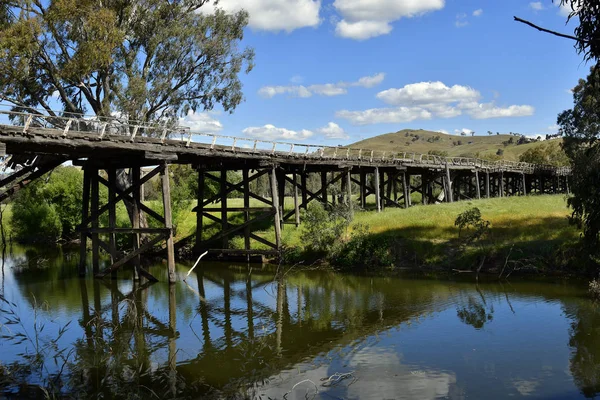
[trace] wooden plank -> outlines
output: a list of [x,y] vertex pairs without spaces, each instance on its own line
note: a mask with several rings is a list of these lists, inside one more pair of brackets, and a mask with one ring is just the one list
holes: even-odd
[[[159,233],[161,234],[165,234],[169,232],[169,228],[136,228],[138,229],[132,228],[89,228],[84,230],[85,232],[103,234],[111,233],[132,234],[155,234]],[[110,249],[108,252],[110,255]]]
[[297,175],[294,171],[293,176],[293,199],[294,203],[295,223],[297,228],[300,224],[300,214],[299,201],[298,194],[297,179]]
[[[116,195],[116,168],[109,168],[107,172],[108,174],[108,181],[109,185],[108,189],[108,199],[109,203],[112,203],[109,209],[109,229],[114,230],[116,227],[116,205],[114,202]],[[114,263],[117,259],[116,239],[115,232],[109,232],[109,242],[111,259],[111,263]],[[116,278],[116,270],[114,275],[113,278]]]
[[[141,241],[141,237],[138,231],[140,228],[140,212],[139,205],[141,202],[141,192],[140,188],[141,172],[140,167],[135,167],[131,169],[132,177],[133,196],[132,209],[132,225],[134,230],[133,245],[134,252],[140,248]],[[141,258],[139,254],[133,258],[134,262],[134,279],[136,280],[140,279],[138,272],[141,265]]]
[[[227,192],[226,188],[227,184],[227,170],[222,168],[220,176],[220,191],[221,199],[220,197],[221,207],[221,212],[222,232],[226,231],[228,226],[227,223],[228,214],[227,209]],[[223,248],[227,248],[229,243],[228,242],[228,238],[225,234],[222,238],[222,242]]]
[[[84,221],[88,218],[89,212],[90,183],[90,172],[88,168],[83,169],[83,173],[84,171],[83,184],[82,214],[81,220]],[[79,276],[84,277],[86,273],[87,247],[87,236],[83,230],[80,234],[80,249],[79,272]]]
[[101,271],[94,275],[98,278],[103,278],[114,270],[116,270],[144,252],[151,249],[155,245],[166,238],[164,235],[161,235],[147,242],[136,250],[128,254],[118,261],[102,271]]
[[165,224],[165,228],[170,229],[166,236],[167,258],[168,275],[169,283],[173,283],[176,282],[175,266],[175,256],[173,234],[171,202],[170,182],[169,181],[168,164],[165,163],[161,173],[162,188]]
[[[244,215],[244,222],[248,222],[250,219],[250,190],[249,171],[246,167],[242,172],[242,177],[244,184],[244,205],[243,209]],[[251,248],[250,237],[250,229],[249,225],[244,228],[244,235],[245,249],[248,250]]]
[[278,197],[278,193],[277,176],[276,167],[273,165],[271,173],[271,189],[272,201],[274,209],[274,222],[276,242],[277,249],[280,249],[282,244],[281,237],[281,226],[279,206]]
[[375,196],[376,208],[378,213],[381,212],[381,206],[380,185],[380,181],[379,170],[377,166],[375,169],[374,175],[375,183],[374,182],[375,190]]
[[[120,191],[114,200],[114,202],[110,202],[103,206],[94,214],[92,209],[92,214],[81,224],[86,226],[93,220],[91,219],[97,218],[109,209],[112,204],[115,204],[127,198],[130,194],[136,190],[136,187],[132,185],[124,191]],[[149,173],[144,176],[140,181],[140,185],[148,181],[153,177],[160,172],[163,167],[159,166]],[[100,177],[99,178],[99,182],[108,185],[107,181]],[[149,209],[145,212],[154,211]]]
[[198,168],[198,190],[197,197],[198,195],[197,203],[197,207],[193,210],[197,210],[196,219],[197,224],[196,229],[195,248],[197,252],[201,250],[200,245],[202,243],[203,227],[203,212],[204,190],[205,181],[204,176],[204,171]]
[[[160,223],[164,225],[164,217],[159,214],[155,211],[150,208],[143,203],[143,182],[140,185],[140,201],[137,203],[138,209],[144,212],[153,218]],[[101,208],[101,212],[98,214],[100,215],[105,212],[104,208],[107,207],[110,213],[110,207],[114,206],[119,201],[125,201],[132,205],[135,200],[131,194],[125,194],[123,197],[114,199]],[[110,191],[111,183],[99,175],[99,182],[106,186]],[[122,196],[125,191],[123,191],[114,186],[115,193]],[[145,174],[141,179],[141,182],[144,181]]]
[[[97,215],[97,211],[99,207],[99,185],[98,176],[99,170],[94,168],[91,172],[90,180],[91,186],[91,213],[92,215],[96,214],[96,218],[93,218],[91,222],[93,228],[99,228],[99,221]],[[99,253],[98,234],[92,234],[92,260],[93,272],[97,273],[99,269]]]
[[477,199],[481,199],[480,185],[479,174],[477,170],[475,170],[475,181],[476,193]]

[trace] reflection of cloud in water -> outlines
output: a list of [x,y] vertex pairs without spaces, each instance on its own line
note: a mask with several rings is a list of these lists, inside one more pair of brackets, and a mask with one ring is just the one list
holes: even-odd
[[536,390],[540,384],[540,382],[536,380],[522,380],[518,379],[513,381],[513,384],[517,390],[521,395],[526,396],[533,394]]
[[[317,366],[304,363],[295,366],[277,376],[270,379],[270,385],[263,393],[263,397],[280,398],[289,391],[297,383],[308,379],[318,385],[319,394],[326,393],[331,396],[342,398],[377,399],[428,399],[447,398],[458,399],[462,398],[456,385],[456,377],[454,373],[438,371],[428,368],[416,367],[412,368],[401,363],[401,357],[393,347],[382,348],[368,347],[354,352],[341,359],[333,360],[324,365]],[[323,378],[327,378],[337,372],[343,373],[353,371],[356,380],[348,379],[340,382],[338,386],[328,387],[321,386]],[[307,394],[311,397],[314,393],[314,385],[309,382],[304,382],[286,396],[289,400],[298,399],[304,399]],[[315,397],[318,398],[330,398],[329,396]]]
[[355,370],[360,380],[349,387],[347,391],[348,397],[358,398],[431,399],[450,396],[452,386],[457,382],[454,373],[449,373],[423,368],[412,368],[402,364],[396,351],[392,348],[377,349],[372,347],[361,351],[352,356],[348,362],[349,368]]

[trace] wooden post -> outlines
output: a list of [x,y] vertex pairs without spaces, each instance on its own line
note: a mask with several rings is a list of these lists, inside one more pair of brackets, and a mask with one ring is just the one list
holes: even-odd
[[424,170],[421,174],[421,187],[422,201],[421,201],[423,205],[427,205],[428,204],[427,193],[428,193],[427,186],[427,175],[425,171]]
[[569,194],[570,194],[569,180],[567,175],[566,177],[565,175],[565,185],[566,193]]
[[[92,213],[95,217],[92,222],[92,228],[99,228],[99,217],[97,213],[99,208],[99,183],[98,176],[99,170],[93,167],[91,177],[91,205]],[[93,270],[94,274],[99,272],[99,234],[93,231],[92,236],[92,248],[93,266]]]
[[375,194],[376,208],[377,212],[381,212],[381,208],[380,187],[380,183],[379,168],[375,166],[375,171],[374,175],[375,183],[374,182],[375,190]]
[[276,243],[277,249],[281,249],[281,228],[279,207],[278,192],[277,178],[277,174],[276,167],[273,165],[271,173],[271,191],[272,201],[274,209],[274,223],[275,229]]
[[[388,180],[386,189],[387,197],[388,199],[392,199],[392,195],[393,185],[395,181],[396,177],[396,172],[392,173],[389,173],[388,171]],[[386,203],[385,200],[384,203]]]
[[167,260],[169,283],[176,283],[175,264],[175,256],[173,236],[172,221],[171,199],[168,164],[164,164],[164,167],[161,172],[162,188],[164,212],[165,224],[165,228],[169,229],[169,231],[166,242],[167,246]]
[[[89,209],[90,187],[90,171],[88,167],[84,167],[84,172],[82,208],[82,223],[89,218]],[[79,277],[84,277],[86,273],[87,249],[87,232],[88,226],[81,225],[80,228],[81,229],[80,236],[80,249],[79,272]]]
[[409,186],[408,188],[407,174],[405,171],[402,175],[403,182],[403,190],[405,207],[407,210],[410,206],[410,193],[411,191]]
[[328,201],[327,186],[327,172],[325,171],[321,171],[321,180],[322,196],[322,200],[324,205],[327,205]]
[[278,195],[279,201],[279,205],[280,219],[282,230],[284,225],[283,226],[284,220],[283,220],[285,205],[285,194],[286,178],[285,180],[286,175],[284,170],[281,167],[278,171],[278,183],[279,197]]
[[297,174],[295,171],[293,174],[293,198],[294,202],[295,222],[297,228],[300,224],[300,218],[299,201],[298,197],[297,178]]
[[408,205],[409,207],[412,206],[412,197],[411,176],[412,175],[408,174],[406,176],[407,187],[408,199]]
[[[249,209],[250,207],[250,189],[249,176],[249,172],[248,168],[244,168],[242,171],[244,186],[244,222],[247,223],[250,219]],[[248,224],[244,229],[244,233],[245,247],[246,250],[250,250],[250,227]]]
[[498,197],[504,197],[505,193],[504,180],[504,176],[503,172],[501,172],[499,178],[500,182],[499,180],[500,187],[499,192],[500,190],[500,196]]
[[360,187],[359,191],[360,201],[361,208],[365,209],[366,207],[366,174],[361,168],[360,173]]
[[307,173],[308,172],[304,171],[301,174],[301,189],[302,203],[305,210],[306,210],[308,205],[307,180]]
[[[170,334],[168,340],[168,353],[169,361],[168,359],[169,371],[169,383],[171,395],[174,399],[177,395],[177,346],[176,341],[177,337],[176,332],[177,332],[176,325],[176,285],[169,285],[169,326]],[[138,329],[142,329],[141,325]]]
[[[116,196],[116,168],[109,168],[107,172],[108,174],[108,181],[109,185],[108,192],[108,199],[110,205],[115,200]],[[116,238],[114,232],[109,232],[109,242],[111,254],[111,264],[114,264],[117,260]],[[112,230],[116,228],[116,204],[112,204],[109,209],[109,228]],[[112,279],[116,278],[117,272],[115,269],[112,274]]]
[[486,170],[485,184],[485,188],[486,198],[490,198],[490,175],[489,170]]
[[198,188],[197,211],[196,216],[197,222],[195,243],[196,251],[201,252],[203,229],[203,209],[202,205],[204,200],[204,194],[205,178],[203,169],[198,169]]
[[385,209],[385,202],[383,198],[382,194],[385,193],[385,172],[381,171],[379,173],[379,182],[380,186],[379,191],[380,203],[380,207],[382,211]]
[[351,169],[347,169],[346,174],[346,204],[349,208],[351,214],[353,214],[352,189],[351,191]]
[[525,173],[522,173],[522,193],[524,196],[528,196],[527,195],[526,178]]
[[[139,167],[133,167],[132,170],[132,185],[134,189],[133,192],[133,206],[132,204],[133,215],[132,226],[134,230],[140,229],[140,212],[138,204],[139,204],[141,192],[139,188],[139,183],[141,176]],[[134,280],[138,280],[142,278],[138,275],[138,270],[141,266],[141,259],[140,255],[136,255],[133,260],[134,262]],[[136,231],[133,237],[133,248],[136,252],[140,247],[140,234]]]
[[[226,232],[228,228],[228,224],[227,199],[227,170],[223,168],[221,171],[220,181],[221,213],[221,226],[222,232]],[[224,235],[222,239],[222,249],[228,249],[228,236]]]
[[476,193],[477,199],[481,199],[480,185],[479,174],[477,169],[476,168],[475,173],[476,189]]
[[448,163],[446,163],[445,168],[446,174],[447,190],[447,194],[448,198],[447,201],[451,203],[454,201],[453,196],[453,187],[452,182],[451,175]]
[[[337,184],[333,184],[332,191],[332,205],[335,206],[336,204],[336,191],[335,186],[336,188]],[[332,171],[330,175],[331,175],[331,180],[332,182],[335,178],[335,172]]]

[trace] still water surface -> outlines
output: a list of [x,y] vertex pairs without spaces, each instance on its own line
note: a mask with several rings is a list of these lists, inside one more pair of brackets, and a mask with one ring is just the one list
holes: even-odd
[[[320,271],[290,271],[281,279],[274,279],[275,270],[258,266],[214,264],[199,267],[183,282],[190,266],[178,265],[179,282],[169,287],[163,265],[152,266],[151,270],[162,282],[149,286],[134,284],[126,272],[113,282],[77,278],[77,254],[62,250],[14,249],[5,256],[0,293],[14,304],[24,324],[3,327],[33,332],[34,317],[33,304],[38,303],[37,322],[46,324],[40,336],[46,343],[71,321],[56,347],[68,349],[68,369],[77,370],[91,389],[106,384],[97,375],[112,365],[123,365],[132,370],[175,371],[181,381],[202,383],[182,391],[200,398],[212,388],[231,396],[243,393],[258,398],[317,399],[500,399],[511,397],[566,399],[593,397],[600,392],[600,308],[586,297],[585,284],[563,281],[526,281],[513,279],[509,282],[480,283],[446,280],[352,276]],[[0,341],[0,361],[4,364],[20,360],[35,347],[31,342]],[[44,370],[48,375],[56,373],[59,366],[50,361]],[[150,384],[163,385],[157,378]]]

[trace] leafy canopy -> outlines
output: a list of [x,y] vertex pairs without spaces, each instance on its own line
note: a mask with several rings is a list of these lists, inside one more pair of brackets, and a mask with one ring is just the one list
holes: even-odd
[[133,120],[150,121],[154,120],[173,121],[190,110],[211,109],[218,104],[231,113],[243,99],[238,73],[252,70],[254,54],[251,48],[238,49],[249,15],[243,11],[230,15],[221,10],[208,14],[199,12],[201,7],[209,5],[209,0],[6,0],[0,7],[0,100],[8,101],[21,109],[42,108],[52,116],[50,99],[53,95],[59,99],[66,113],[91,113],[101,116],[109,116],[116,113]]

